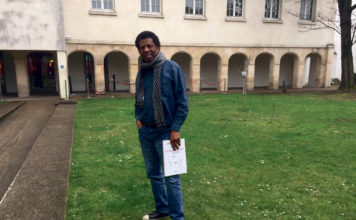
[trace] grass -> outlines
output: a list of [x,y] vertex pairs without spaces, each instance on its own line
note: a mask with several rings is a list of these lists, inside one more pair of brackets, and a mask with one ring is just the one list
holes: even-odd
[[[181,176],[186,219],[356,219],[356,99],[350,94],[321,94],[280,95],[248,95],[246,110],[242,109],[243,96],[239,94],[225,95],[193,95],[189,97],[190,105],[190,112],[180,135],[186,139],[187,151],[188,174]],[[92,99],[79,101],[77,107],[73,148],[71,161],[70,184],[68,192],[66,219],[142,219],[142,215],[155,209],[149,183],[146,177],[143,160],[135,126],[132,98],[109,99]],[[272,108],[273,104],[275,109],[272,122]]]

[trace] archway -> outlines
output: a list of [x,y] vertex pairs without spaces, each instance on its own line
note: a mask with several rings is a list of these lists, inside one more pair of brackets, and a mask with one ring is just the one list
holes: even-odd
[[13,56],[9,53],[11,52],[4,51],[0,51],[0,68],[1,86],[2,94],[5,95],[15,95],[18,93],[17,92],[16,71]]
[[304,66],[304,74],[303,87],[318,87],[317,83],[317,79],[320,78],[321,58],[322,57],[318,54],[314,54],[313,52],[313,54],[309,54],[305,59]]
[[270,54],[265,53],[258,55],[255,61],[255,70],[254,87],[267,87],[269,86],[270,78],[273,72],[274,60],[273,56]]
[[191,66],[192,60],[191,56],[187,53],[183,52],[178,52],[172,56],[171,60],[177,63],[181,68],[185,76],[186,82],[186,87],[190,92],[192,88],[192,85],[194,82],[191,76]]
[[243,86],[243,82],[242,71],[247,71],[247,56],[246,56],[243,54],[235,54],[230,57],[228,67],[228,89],[233,89],[240,88]]
[[283,86],[283,82],[285,82],[285,84],[287,87],[291,87],[293,83],[293,79],[298,73],[298,57],[294,54],[289,53],[287,54],[286,54],[282,57],[280,62],[279,79],[279,86]]
[[30,84],[30,94],[37,93],[50,93],[57,94],[57,80],[58,78],[56,68],[56,63],[54,55],[49,52],[32,52],[27,56],[28,64],[28,69]]
[[200,67],[200,69],[201,89],[212,90],[217,89],[219,84],[219,79],[218,79],[220,68],[220,58],[217,54],[211,53],[207,53],[201,58]]
[[[118,51],[114,51],[107,54],[104,59],[105,82],[105,86],[108,91],[111,87],[114,91],[126,91],[128,92],[130,87],[129,74],[129,59],[126,54],[123,53]],[[112,83],[112,80],[114,80],[114,83]],[[111,82],[111,86],[110,88],[110,84]]]
[[89,89],[94,91],[95,87],[94,64],[93,56],[87,52],[79,51],[71,53],[68,57],[68,72],[69,76],[70,88],[71,92],[80,92],[87,91],[87,78],[89,81]]

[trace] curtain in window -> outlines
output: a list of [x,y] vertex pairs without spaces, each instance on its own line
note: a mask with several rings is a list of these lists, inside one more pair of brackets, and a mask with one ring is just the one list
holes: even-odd
[[141,11],[144,12],[149,12],[149,0],[141,0]]
[[227,3],[227,16],[233,16],[240,17],[242,16],[242,12],[243,0],[228,0]]
[[300,19],[303,20],[312,20],[313,4],[313,0],[302,0],[301,3]]
[[234,6],[233,1],[235,0],[227,0],[227,16],[233,16],[233,12]]
[[112,0],[104,0],[104,9],[113,9],[113,5]]
[[266,0],[265,5],[265,18],[279,18],[279,0]]
[[198,15],[202,15],[203,13],[203,0],[195,0],[195,14]]
[[92,8],[95,9],[101,9],[101,0],[92,0]]
[[271,0],[266,0],[265,5],[265,18],[270,18],[271,6]]
[[279,10],[279,0],[273,0],[272,13],[272,18],[278,18]]
[[236,0],[235,11],[235,16],[241,17],[242,15],[242,10],[243,0]]
[[152,0],[152,12],[154,12],[159,13],[160,11],[160,0]]
[[193,14],[193,0],[186,0],[186,4],[185,11],[186,14]]

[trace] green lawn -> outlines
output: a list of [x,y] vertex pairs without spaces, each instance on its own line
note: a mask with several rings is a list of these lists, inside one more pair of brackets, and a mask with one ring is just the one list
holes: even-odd
[[[180,135],[186,139],[188,166],[188,174],[181,176],[186,219],[288,219],[356,219],[356,99],[347,94],[253,95],[248,95],[246,109],[242,109],[243,96],[239,94],[229,95],[189,95],[190,112]],[[144,164],[138,139],[133,110],[134,99],[130,98],[85,99],[79,101],[77,107],[67,205],[66,219],[142,219],[143,214],[153,210],[154,206],[150,185],[145,173]]]

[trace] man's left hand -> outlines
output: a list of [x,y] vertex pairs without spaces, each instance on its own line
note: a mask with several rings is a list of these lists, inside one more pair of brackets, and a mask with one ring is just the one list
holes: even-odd
[[180,136],[179,132],[172,130],[171,129],[170,135],[170,139],[171,145],[174,151],[178,150],[180,146]]

